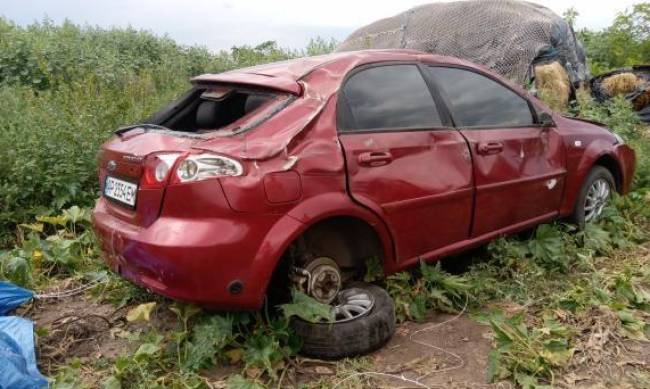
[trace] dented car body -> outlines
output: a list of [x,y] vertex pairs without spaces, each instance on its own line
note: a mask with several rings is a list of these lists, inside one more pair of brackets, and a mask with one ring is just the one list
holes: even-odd
[[336,225],[321,236],[345,234],[339,238],[349,246],[339,266],[346,267],[371,255],[381,259],[386,275],[485,243],[491,239],[572,214],[587,175],[594,166],[604,166],[615,179],[615,191],[627,193],[634,170],[634,153],[621,139],[599,125],[558,115],[532,96],[481,67],[462,60],[409,50],[369,50],[306,58],[193,78],[194,89],[151,118],[148,124],[125,128],[103,145],[99,155],[99,176],[102,193],[93,213],[93,221],[106,261],[114,270],[135,283],[172,298],[217,308],[256,309],[262,305],[271,278],[291,245],[317,226]]

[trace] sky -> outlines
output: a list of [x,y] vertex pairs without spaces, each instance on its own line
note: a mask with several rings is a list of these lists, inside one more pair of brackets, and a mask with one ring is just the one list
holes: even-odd
[[[166,35],[183,44],[204,46],[215,51],[245,44],[253,45],[269,40],[276,40],[281,47],[297,49],[304,48],[311,38],[319,36],[327,39],[332,38],[341,41],[355,29],[378,19],[394,15],[420,4],[433,2],[424,0],[275,0],[61,0],[0,0],[0,15],[22,25],[42,20],[46,16],[58,24],[67,18],[76,23],[104,27],[117,26],[148,30],[160,35]],[[560,15],[572,5],[579,12],[577,28],[601,29],[609,25],[617,13],[643,0],[596,1],[592,0],[531,0],[548,7]]]

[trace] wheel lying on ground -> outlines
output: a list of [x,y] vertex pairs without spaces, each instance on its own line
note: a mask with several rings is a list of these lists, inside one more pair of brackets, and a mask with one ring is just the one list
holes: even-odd
[[375,285],[360,283],[356,283],[340,291],[332,304],[336,317],[336,321],[332,323],[311,323],[296,317],[291,318],[291,326],[295,332],[304,342],[300,353],[309,357],[324,359],[337,359],[365,354],[373,351],[384,345],[393,335],[395,328],[395,310],[393,301],[386,291]]
[[608,203],[616,189],[615,182],[612,175],[606,168],[599,166],[595,166],[588,174],[576,200],[573,213],[569,219],[580,228],[584,228],[585,223],[596,220],[601,214],[603,209]]

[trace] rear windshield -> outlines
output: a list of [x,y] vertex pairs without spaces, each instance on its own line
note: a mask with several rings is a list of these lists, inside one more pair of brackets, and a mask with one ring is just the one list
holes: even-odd
[[193,88],[178,99],[148,119],[146,123],[160,125],[172,130],[198,134],[209,133],[226,136],[249,130],[265,121],[286,106],[292,99],[290,95],[266,90],[257,90],[228,86],[210,85],[212,86],[198,86]]

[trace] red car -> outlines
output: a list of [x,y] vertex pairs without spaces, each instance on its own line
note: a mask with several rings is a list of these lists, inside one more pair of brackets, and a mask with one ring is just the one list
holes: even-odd
[[131,281],[166,296],[215,308],[260,309],[267,292],[294,284],[321,302],[334,303],[338,321],[346,322],[369,313],[380,304],[390,305],[389,299],[364,286],[341,291],[344,286],[363,275],[366,258],[379,259],[386,275],[485,243],[492,239],[559,218],[569,218],[578,224],[597,218],[612,192],[627,193],[635,166],[634,152],[616,135],[599,124],[557,115],[536,98],[482,67],[454,58],[431,55],[411,50],[369,50],[298,59],[194,78],[191,90],[143,124],[122,128],[102,146],[99,156],[99,176],[102,195],[94,209],[94,225],[109,266]]

